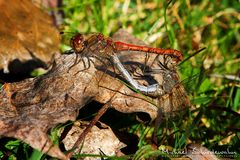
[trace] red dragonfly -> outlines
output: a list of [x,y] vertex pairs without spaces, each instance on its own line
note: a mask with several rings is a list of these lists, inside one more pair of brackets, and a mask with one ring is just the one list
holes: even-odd
[[[145,46],[141,46],[130,44],[125,43],[117,41],[117,42],[113,41],[111,38],[107,37],[100,33],[96,33],[98,34],[93,34],[89,36],[86,36],[82,34],[77,34],[71,38],[70,42],[73,52],[75,52],[77,56],[79,55],[89,57],[103,58],[102,57],[110,59],[124,77],[134,88],[143,93],[149,96],[153,96],[154,97],[163,95],[166,93],[163,86],[158,84],[155,84],[147,86],[139,85],[132,77],[124,67],[118,58],[117,53],[121,52],[122,51],[139,51],[149,53],[153,53],[161,55],[165,55],[173,57],[176,61],[177,62],[181,61],[183,58],[182,54],[177,50],[171,49],[167,49],[153,48]],[[90,67],[90,60],[88,60],[88,67]],[[74,65],[78,63],[78,61],[75,61]],[[82,60],[81,57],[80,60]]]
[[[176,58],[177,62],[183,60],[183,56],[180,51],[173,49],[151,48],[153,47],[151,47],[143,46],[131,44],[126,43],[118,41],[114,41],[109,37],[105,37],[103,34],[99,33],[93,34],[89,36],[91,37],[87,37],[84,35],[79,33],[77,34],[71,38],[70,43],[71,46],[75,52],[76,53],[80,53],[84,48],[88,47],[97,43],[101,43],[102,46],[103,44],[106,49],[108,45],[109,46],[115,51],[113,52],[128,51],[139,51],[149,53],[155,53],[161,55],[168,55],[174,58]],[[111,55],[111,52],[104,52],[108,54],[110,53]]]

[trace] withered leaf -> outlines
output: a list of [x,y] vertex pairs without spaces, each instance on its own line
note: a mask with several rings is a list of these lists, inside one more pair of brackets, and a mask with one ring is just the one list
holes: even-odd
[[[99,155],[102,153],[109,156],[115,156],[120,150],[122,148],[126,145],[121,142],[120,142],[113,132],[110,127],[105,124],[101,123],[101,127],[93,126],[93,127],[89,133],[85,138],[82,146],[82,144],[74,151],[77,155],[77,153],[82,154],[94,154]],[[73,149],[72,148],[79,136],[83,131],[89,123],[87,122],[82,122],[79,121],[75,122],[71,129],[63,140],[64,145],[67,150]],[[98,159],[102,159],[99,157],[100,158],[93,157],[86,157],[85,160]]]
[[16,83],[5,83],[0,92],[0,136],[14,137],[20,139],[29,144],[34,148],[35,148],[54,157],[57,157],[61,159],[66,159],[65,155],[60,151],[58,147],[53,145],[47,135],[47,131],[56,124],[63,123],[70,120],[74,121],[78,114],[78,110],[91,100],[98,92],[98,88],[95,77],[94,79],[95,68],[93,67],[83,72],[76,73],[84,68],[84,67],[81,63],[69,71],[69,67],[74,63],[75,55],[64,55],[56,59],[56,65],[53,66],[52,70],[45,75],[33,79],[29,79]]
[[[160,103],[162,97],[148,98],[134,92],[126,86],[118,79],[116,74],[110,74],[104,70],[98,70],[95,66],[97,60],[93,58],[89,69],[85,69],[85,63],[78,63],[73,66],[76,59],[76,55],[73,54],[69,55],[62,55],[56,58],[52,68],[48,73],[39,77],[33,79],[29,79],[16,83],[9,83],[5,84],[0,91],[0,136],[14,137],[20,139],[37,149],[54,157],[62,159],[66,159],[65,155],[60,150],[60,149],[51,142],[47,135],[48,130],[58,124],[66,122],[70,120],[74,121],[78,115],[78,111],[90,101],[95,100],[102,103],[107,103],[112,97],[111,106],[122,113],[141,112],[148,113],[152,119],[156,118],[158,109],[166,107],[171,109],[163,109],[163,111],[170,112],[178,110],[189,105],[189,99],[180,84],[168,87],[169,93],[165,95],[165,99],[169,100],[168,97],[172,97],[172,100],[165,103]],[[134,62],[135,60],[137,64],[144,64],[144,57],[137,54],[128,53],[128,60]],[[157,83],[164,84],[164,76],[160,72],[158,75],[154,76]],[[183,98],[178,98],[180,99],[172,104],[172,101],[177,99],[181,94]],[[173,77],[177,77],[177,73],[173,71]],[[110,66],[107,71],[113,71],[112,67]],[[127,63],[127,62],[123,55],[122,60]],[[179,88],[181,92],[178,94]],[[173,91],[177,93],[172,94]],[[126,33],[121,31],[120,33]],[[154,57],[149,58],[154,59]]]
[[54,28],[50,17],[45,13],[41,10],[35,6],[28,0],[22,0],[19,4],[19,0],[6,1],[0,0],[0,18],[1,22],[0,29],[0,69],[4,69],[5,74],[9,71],[8,68],[9,63],[16,59],[17,59],[23,62],[34,59],[38,59],[45,63],[49,63],[55,53],[58,52],[60,43],[59,34],[56,28]]

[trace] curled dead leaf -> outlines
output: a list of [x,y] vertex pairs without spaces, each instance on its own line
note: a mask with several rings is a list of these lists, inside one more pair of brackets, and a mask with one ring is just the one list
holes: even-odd
[[0,69],[3,69],[5,73],[9,72],[9,64],[17,59],[24,62],[31,60],[41,61],[45,63],[49,63],[52,59],[54,53],[55,55],[59,50],[60,39],[57,29],[53,27],[51,19],[48,15],[38,8],[34,6],[31,2],[27,0],[22,0],[20,4],[18,0],[6,1],[1,0],[0,3],[0,18],[3,23],[0,26]]
[[[56,60],[51,70],[44,75],[33,79],[29,79],[16,83],[8,83],[3,86],[0,91],[0,136],[14,137],[24,141],[33,147],[55,157],[62,159],[66,158],[62,151],[50,141],[47,135],[48,130],[60,123],[64,123],[70,120],[74,121],[78,115],[78,111],[88,103],[93,100],[103,103],[107,103],[112,97],[111,106],[122,113],[141,112],[149,114],[152,119],[156,118],[157,114],[159,108],[169,112],[186,107],[189,99],[180,84],[172,86],[178,79],[177,73],[173,71],[172,74],[173,80],[169,80],[168,88],[166,86],[167,93],[165,98],[167,103],[162,103],[158,104],[162,97],[158,97],[150,98],[134,92],[120,81],[117,77],[119,77],[113,70],[113,66],[105,67],[105,70],[98,70],[95,66],[97,60],[92,58],[92,63],[87,70],[84,63],[78,63],[74,65],[77,57],[73,54],[69,55],[62,55],[56,58]],[[130,54],[127,60],[135,61],[139,64],[143,64],[144,60],[144,56]],[[164,74],[157,74],[154,80],[163,85]],[[180,96],[184,97],[173,103],[171,101],[178,100],[176,99]],[[164,107],[176,107],[169,110],[164,109]],[[36,143],[36,137],[38,137],[37,141]],[[171,99],[168,97],[174,97]]]
[[[116,156],[117,153],[121,151],[119,150],[125,146],[126,145],[119,141],[119,140],[115,135],[111,129],[106,124],[100,123],[101,127],[93,126],[91,130],[87,135],[84,140],[83,144],[82,144],[73,152],[80,154],[89,154],[89,155],[93,154],[97,155],[101,155],[102,153],[109,156]],[[64,145],[66,150],[68,150],[72,149],[72,148],[79,136],[84,130],[89,123],[87,122],[83,122],[77,121],[68,132],[66,136],[62,141]],[[86,157],[85,160],[97,159],[101,160],[101,157],[98,158],[94,157]]]

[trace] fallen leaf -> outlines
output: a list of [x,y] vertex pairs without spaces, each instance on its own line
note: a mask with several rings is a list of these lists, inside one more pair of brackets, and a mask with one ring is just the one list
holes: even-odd
[[27,79],[23,81],[15,83],[8,83],[4,84],[0,91],[0,136],[13,137],[21,140],[32,146],[32,147],[59,159],[66,159],[65,155],[60,150],[57,146],[54,145],[48,137],[47,132],[49,129],[60,123],[64,123],[70,120],[74,121],[78,115],[78,111],[95,96],[98,92],[94,74],[97,70],[93,67],[77,74],[76,73],[84,68],[83,64],[78,65],[69,71],[69,68],[74,62],[75,55],[62,55],[56,59],[55,65],[53,67],[47,74],[33,79]]
[[[107,124],[100,123],[101,127],[93,126],[90,132],[86,136],[83,143],[73,152],[76,154],[87,154],[100,155],[102,154],[110,156],[115,156],[119,152],[121,148],[126,147],[124,146],[126,145],[119,141],[119,140],[115,135],[109,126],[105,125]],[[66,136],[62,141],[64,145],[66,150],[70,150],[73,146],[79,136],[84,130],[89,123],[90,122],[82,122],[79,121],[75,122],[70,131],[69,130]],[[86,157],[85,160],[97,159],[101,160],[101,157],[97,158],[98,157]]]
[[3,23],[0,27],[0,69],[3,69],[5,73],[9,73],[9,64],[17,59],[24,62],[31,60],[41,61],[45,63],[49,63],[52,59],[54,54],[59,51],[60,38],[57,29],[53,27],[51,19],[48,15],[41,10],[35,6],[28,0],[22,0],[20,4],[19,1],[15,0],[9,1],[0,0],[0,18]]
[[[106,103],[112,98],[112,107],[119,111],[124,113],[139,112],[148,113],[152,119],[156,118],[158,109],[161,108],[165,111],[164,107],[175,107],[165,113],[181,109],[188,105],[189,99],[181,86],[178,82],[177,72],[173,69],[170,76],[174,79],[168,79],[165,87],[167,103],[162,104],[158,104],[163,96],[155,97],[146,97],[134,92],[120,81],[117,77],[122,78],[113,71],[113,66],[105,67],[105,70],[100,70],[96,67],[103,64],[96,59],[92,58],[90,67],[86,69],[85,63],[79,63],[75,64],[77,57],[74,53],[69,55],[62,55],[56,58],[52,68],[49,72],[42,76],[15,83],[6,83],[0,90],[0,136],[13,137],[19,139],[27,143],[32,147],[59,159],[66,159],[66,157],[57,146],[53,145],[47,134],[48,130],[60,123],[64,123],[70,120],[75,121],[79,110],[92,100],[96,100],[102,103]],[[136,61],[138,65],[143,63],[144,57],[138,55],[135,59],[131,53],[127,60]],[[155,75],[157,83],[165,85],[164,74],[160,73]],[[184,97],[173,103],[179,96]],[[82,62],[88,59],[84,58]]]

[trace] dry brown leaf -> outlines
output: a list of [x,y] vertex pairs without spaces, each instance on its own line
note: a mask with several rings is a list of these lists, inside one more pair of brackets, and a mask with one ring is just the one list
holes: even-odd
[[[100,127],[94,126],[84,139],[83,146],[82,144],[73,152],[76,154],[90,154],[101,155],[102,153],[109,156],[115,156],[119,152],[121,148],[126,147],[124,146],[126,145],[119,141],[119,140],[115,135],[111,129],[110,127],[109,127],[105,124],[101,123],[100,125],[102,125]],[[72,148],[79,136],[84,130],[89,123],[87,122],[75,122],[71,129],[63,140],[64,145],[67,150],[73,149]],[[101,160],[101,157],[98,158],[94,157],[86,157],[85,160],[97,159]]]
[[0,69],[4,69],[5,74],[9,71],[8,68],[9,63],[16,59],[17,59],[23,62],[34,59],[38,59],[46,63],[50,62],[54,54],[59,51],[59,46],[60,42],[59,35],[58,31],[52,26],[52,22],[50,17],[45,13],[41,10],[35,6],[28,0],[22,0],[20,3],[18,0],[14,0],[8,1],[0,0],[0,19],[2,23],[0,26]]
[[45,75],[33,79],[29,79],[16,83],[8,83],[3,86],[0,92],[0,135],[2,136],[13,137],[22,140],[32,146],[32,147],[59,159],[66,159],[65,155],[60,151],[58,147],[53,145],[47,134],[48,130],[57,124],[66,122],[70,120],[74,121],[78,115],[78,111],[98,93],[97,83],[94,74],[97,70],[93,67],[77,74],[78,71],[84,68],[83,64],[80,64],[68,71],[70,66],[74,63],[75,57],[74,55],[63,55],[55,60],[56,62],[51,71],[50,71]]
[[32,3],[39,8],[47,8],[49,16],[50,14],[53,20],[54,25],[59,26],[63,24],[64,18],[63,20],[64,15],[63,11],[62,11],[58,9],[56,9],[57,7],[62,6],[62,3],[64,3],[60,0],[32,0]]
[[[82,70],[85,68],[84,63],[79,63],[72,67],[75,61],[76,56],[72,54],[70,55],[62,55],[57,58],[51,70],[46,74],[36,78],[23,81],[16,83],[10,83],[4,84],[3,88],[0,91],[0,136],[14,137],[20,139],[37,149],[54,157],[62,159],[66,159],[65,155],[60,151],[58,147],[53,145],[47,135],[47,131],[51,128],[60,123],[64,123],[70,120],[75,120],[78,114],[78,111],[90,101],[95,99],[100,102],[105,103],[109,101],[112,97],[112,107],[123,113],[140,112],[144,112],[149,114],[154,119],[157,115],[158,108],[154,105],[146,100],[142,95],[135,93],[116,78],[116,74],[110,74],[104,70],[97,70],[96,66],[99,62],[92,58],[94,65],[92,64],[89,69]],[[180,84],[173,86],[168,84],[165,90],[169,90],[169,94],[165,95],[167,100],[170,100],[167,97],[173,97],[174,103],[168,101],[162,105],[157,103],[161,102],[162,97],[152,98],[152,102],[154,102],[165,111],[164,107],[172,109],[166,111],[170,112],[181,109],[189,104],[189,100]],[[137,55],[135,59],[132,54],[128,56],[128,60],[143,62],[144,56]],[[155,76],[158,83],[164,83],[162,73]],[[177,77],[177,73],[173,72],[173,75]],[[111,67],[106,70],[112,71]],[[182,98],[176,99],[181,95]]]

